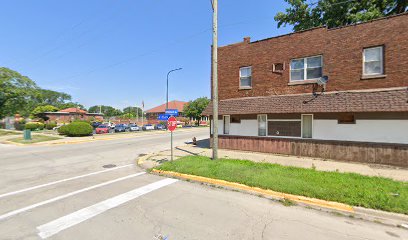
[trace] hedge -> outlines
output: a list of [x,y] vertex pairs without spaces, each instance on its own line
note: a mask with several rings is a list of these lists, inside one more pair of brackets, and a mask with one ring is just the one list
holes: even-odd
[[91,135],[93,131],[93,127],[88,123],[84,122],[74,122],[67,125],[61,126],[59,129],[59,133],[65,135],[72,137],[76,137],[87,136]]
[[35,122],[30,122],[25,124],[25,129],[35,131],[33,130],[38,130],[36,129],[40,130],[44,129],[44,125],[43,123]]
[[61,135],[66,135],[67,133],[68,125],[63,125],[58,128],[58,133]]
[[50,122],[46,124],[46,129],[51,130],[58,125],[54,122]]

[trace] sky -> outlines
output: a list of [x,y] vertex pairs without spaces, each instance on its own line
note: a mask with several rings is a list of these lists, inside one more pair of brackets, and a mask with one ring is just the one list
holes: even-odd
[[[169,100],[189,101],[202,96],[210,97],[211,44],[212,10],[210,0],[63,0],[44,0],[38,1],[16,0],[2,0],[0,18],[2,33],[0,39],[0,65],[17,71],[35,81],[40,87],[72,94],[73,100],[89,107],[95,105],[107,105],[122,109],[128,106],[140,106],[144,100],[146,110],[166,102],[166,76],[168,71],[177,68],[184,68],[170,75],[169,88]],[[253,41],[292,32],[292,26],[278,28],[273,18],[277,12],[285,10],[288,5],[284,0],[245,0],[219,0],[219,45],[222,46],[242,41],[243,37],[250,36]]]

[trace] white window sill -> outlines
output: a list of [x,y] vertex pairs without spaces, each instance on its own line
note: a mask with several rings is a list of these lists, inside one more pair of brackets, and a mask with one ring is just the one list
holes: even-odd
[[251,87],[239,87],[239,90],[250,90],[253,88]]
[[317,83],[317,80],[304,80],[300,81],[301,80],[297,81],[292,81],[288,83],[289,86],[294,85],[300,85],[309,84],[313,84]]
[[383,78],[387,77],[387,75],[381,74],[377,75],[363,75],[361,78],[361,80],[370,79],[374,79]]

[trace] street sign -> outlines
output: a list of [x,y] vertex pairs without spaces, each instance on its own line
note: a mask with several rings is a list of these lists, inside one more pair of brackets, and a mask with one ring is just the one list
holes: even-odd
[[169,115],[177,117],[178,115],[178,109],[166,109],[165,112],[166,115]]
[[167,127],[168,125],[168,130],[172,132],[177,128],[177,120],[176,118],[172,116],[173,117],[168,118]]
[[170,116],[171,115],[163,114],[159,114],[158,116],[158,120],[163,121],[167,121]]

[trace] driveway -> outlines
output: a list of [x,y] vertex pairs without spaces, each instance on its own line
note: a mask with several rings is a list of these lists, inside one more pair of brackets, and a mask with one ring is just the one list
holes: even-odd
[[[398,228],[394,228],[295,206],[286,207],[279,203],[259,197],[166,178],[146,173],[134,164],[139,155],[169,149],[169,134],[155,134],[140,137],[66,145],[20,147],[0,144],[0,239],[118,239],[122,240],[147,239],[165,239],[159,236],[166,236],[168,240],[179,239],[334,239],[408,239],[408,231]],[[201,139],[208,137],[208,129],[194,129],[190,131],[174,133],[175,145],[180,145],[194,137]]]

